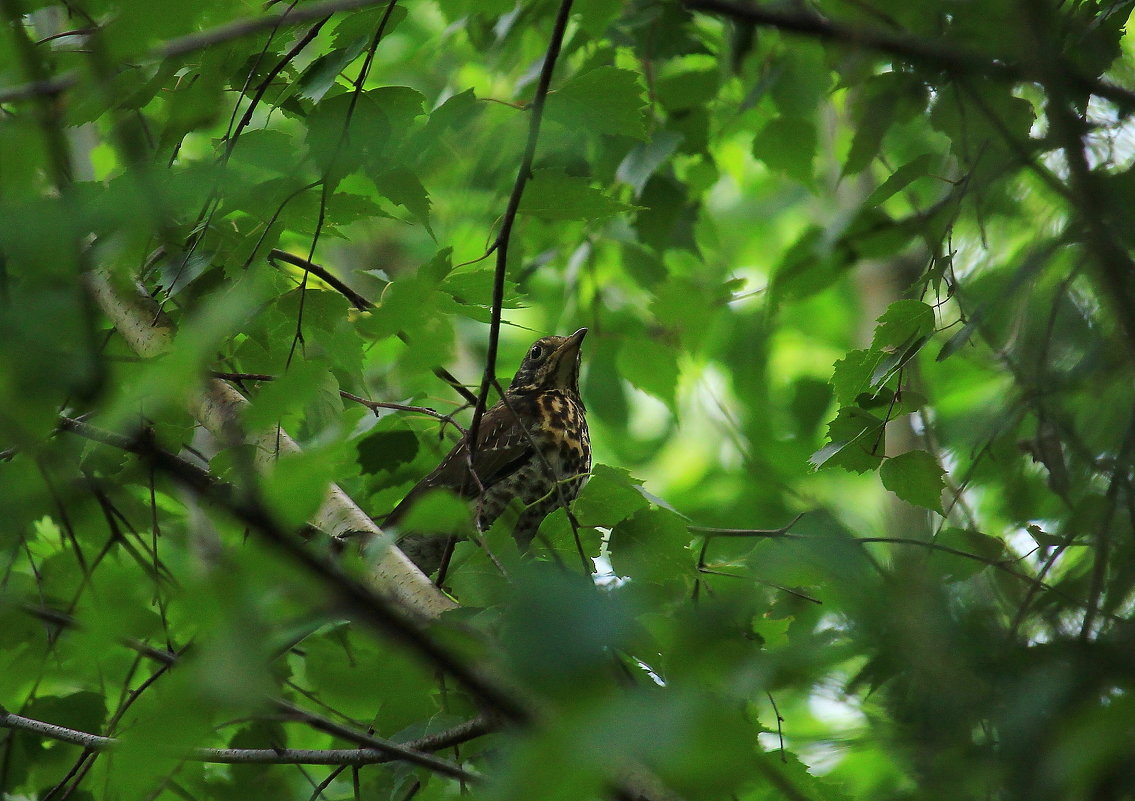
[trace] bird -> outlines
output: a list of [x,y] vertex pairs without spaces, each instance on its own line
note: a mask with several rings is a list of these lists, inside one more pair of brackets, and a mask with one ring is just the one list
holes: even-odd
[[[501,400],[484,412],[477,427],[470,468],[469,436],[468,431],[434,470],[418,482],[385,518],[382,525],[397,528],[415,503],[432,490],[446,489],[470,501],[479,529],[486,530],[515,498],[525,505],[512,533],[522,550],[527,548],[545,516],[556,507],[575,500],[591,468],[591,446],[584,405],[579,390],[581,346],[588,329],[581,328],[569,336],[545,336],[532,343]],[[410,532],[399,532],[398,546],[427,576],[439,569],[450,538]]]

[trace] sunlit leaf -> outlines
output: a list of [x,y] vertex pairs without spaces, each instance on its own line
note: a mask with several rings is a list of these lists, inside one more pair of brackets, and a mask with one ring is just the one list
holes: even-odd
[[907,502],[941,513],[942,509],[941,493],[946,488],[943,479],[944,472],[932,454],[922,450],[914,450],[886,459],[880,467],[880,477],[885,487]]

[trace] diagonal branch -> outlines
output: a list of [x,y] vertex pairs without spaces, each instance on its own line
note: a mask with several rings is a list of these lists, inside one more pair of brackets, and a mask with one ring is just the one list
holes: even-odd
[[[130,301],[122,297],[105,274],[94,272],[86,276],[88,286],[95,299],[133,350],[145,358],[158,357],[170,348],[174,333],[173,327],[166,316],[156,313],[154,301],[142,294]],[[374,586],[417,616],[431,619],[456,606],[400,551],[390,543],[371,565],[370,581]],[[244,439],[240,424],[241,415],[248,402],[235,388],[220,379],[209,379],[203,392],[194,397],[189,404],[191,414],[222,442],[231,443]],[[362,533],[367,541],[385,536],[377,526],[337,485],[331,484],[323,503],[311,522],[318,528],[337,536]],[[299,452],[299,447],[286,432],[269,429],[248,435],[248,441],[255,446],[257,465],[263,469],[281,454]]]
[[496,268],[494,276],[489,343],[485,368],[470,428],[474,434],[469,439],[469,456],[471,461],[477,447],[477,431],[486,407],[489,391],[496,378],[496,366],[509,244],[513,227],[525,186],[530,176],[535,155],[542,119],[545,101],[567,26],[573,0],[561,0],[553,28],[533,101],[525,150],[498,235],[489,251],[496,250]]

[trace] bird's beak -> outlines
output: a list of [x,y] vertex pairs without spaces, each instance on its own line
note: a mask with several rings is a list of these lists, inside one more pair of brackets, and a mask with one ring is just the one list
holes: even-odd
[[588,328],[581,328],[573,334],[561,346],[559,350],[561,357],[561,361],[564,356],[580,350],[582,342],[588,332]]
[[588,328],[581,328],[569,337],[560,347],[557,352],[557,372],[561,383],[574,385],[577,379],[579,360],[579,353],[583,339],[588,332]]

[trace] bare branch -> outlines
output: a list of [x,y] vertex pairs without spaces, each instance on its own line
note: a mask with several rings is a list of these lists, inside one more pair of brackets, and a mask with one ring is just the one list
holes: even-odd
[[[550,38],[530,112],[529,129],[524,153],[497,238],[488,250],[496,250],[496,265],[494,277],[489,341],[485,368],[469,431],[476,432],[486,407],[490,387],[496,379],[496,366],[508,253],[511,234],[525,186],[532,170],[542,120],[545,101],[565,33],[573,0],[561,0]],[[469,439],[470,459],[477,450],[476,435]]]
[[[348,739],[367,739],[380,745],[353,749],[306,749],[196,748],[179,755],[190,761],[226,764],[299,764],[322,765],[363,765],[402,761],[424,767],[437,773],[470,782],[478,782],[481,776],[450,761],[428,754],[426,750],[436,750],[483,735],[491,730],[483,718],[475,718],[451,729],[401,744],[362,735],[345,727],[339,727],[335,733]],[[120,744],[120,739],[88,733],[11,713],[0,707],[0,727],[28,732],[52,740],[80,746],[92,752],[112,750]]]

